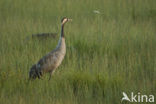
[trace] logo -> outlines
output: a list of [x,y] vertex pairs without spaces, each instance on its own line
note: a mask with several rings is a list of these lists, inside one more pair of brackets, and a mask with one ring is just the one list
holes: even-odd
[[136,94],[135,95],[132,91],[130,97],[124,92],[123,93],[122,92],[123,96],[121,100],[121,102],[125,101],[132,102],[152,102],[150,103],[154,102],[154,95],[144,95],[139,92]]

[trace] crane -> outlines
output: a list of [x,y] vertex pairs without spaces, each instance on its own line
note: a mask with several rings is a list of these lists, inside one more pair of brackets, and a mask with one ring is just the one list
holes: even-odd
[[34,79],[39,78],[39,80],[41,76],[45,73],[49,73],[50,75],[49,80],[50,80],[53,73],[58,67],[61,63],[64,58],[64,57],[66,53],[66,46],[64,32],[64,26],[66,22],[71,21],[73,20],[65,17],[61,20],[61,31],[60,38],[58,42],[58,44],[55,49],[50,52],[41,58],[36,64],[32,65],[31,69],[30,67],[29,75],[29,79]]

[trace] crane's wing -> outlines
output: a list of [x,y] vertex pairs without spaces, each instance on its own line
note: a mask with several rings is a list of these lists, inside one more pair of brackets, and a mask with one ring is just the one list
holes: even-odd
[[51,52],[46,55],[42,58],[41,58],[37,64],[37,68],[38,68],[42,69],[40,70],[45,69],[43,70],[47,69],[47,70],[51,68],[53,68],[53,65],[54,67],[57,60],[57,50],[56,52],[55,50]]

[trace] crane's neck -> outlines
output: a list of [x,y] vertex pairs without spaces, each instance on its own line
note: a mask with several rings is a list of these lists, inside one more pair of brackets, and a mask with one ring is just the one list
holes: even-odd
[[64,25],[62,23],[61,28],[61,33],[60,38],[58,42],[57,48],[67,47],[65,46],[65,42],[64,31]]
[[61,27],[61,38],[64,38],[64,24],[62,24]]

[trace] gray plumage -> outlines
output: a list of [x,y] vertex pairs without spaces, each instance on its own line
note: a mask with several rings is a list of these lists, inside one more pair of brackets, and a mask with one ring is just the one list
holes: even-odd
[[72,19],[64,18],[63,18],[61,22],[62,22],[61,27],[61,33],[59,41],[57,47],[52,51],[46,55],[37,62],[37,64],[34,64],[31,68],[29,74],[29,78],[32,79],[40,78],[43,74],[47,73],[51,73],[50,74],[49,80],[50,79],[52,74],[55,70],[61,63],[64,58],[64,57],[66,53],[66,47],[64,33],[64,25],[66,22],[71,20]]

